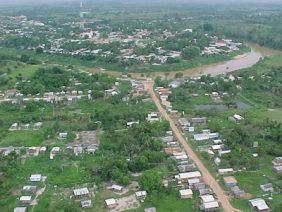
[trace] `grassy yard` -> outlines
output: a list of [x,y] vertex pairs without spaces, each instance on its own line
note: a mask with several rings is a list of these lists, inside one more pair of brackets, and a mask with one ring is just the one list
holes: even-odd
[[43,132],[39,130],[40,131],[34,131],[24,130],[22,131],[14,131],[8,132],[7,136],[0,142],[0,146],[18,146],[16,147],[25,146],[27,147],[32,146],[39,146],[44,140]]
[[172,212],[192,211],[198,211],[199,206],[199,199],[196,194],[193,195],[193,199],[181,199],[178,197],[179,195],[177,191],[172,191],[172,192],[168,194],[164,193],[154,193],[150,194],[142,205],[143,206],[136,211],[141,212],[145,208],[152,207],[156,207],[157,211],[161,212],[174,211]]

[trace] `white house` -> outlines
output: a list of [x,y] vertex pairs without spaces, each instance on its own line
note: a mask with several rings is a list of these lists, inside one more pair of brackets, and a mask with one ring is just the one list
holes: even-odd
[[109,209],[111,209],[115,208],[118,204],[116,200],[117,199],[111,198],[110,199],[106,199],[105,201],[106,205]]
[[258,211],[262,212],[262,211],[264,212],[269,211],[269,207],[268,206],[264,200],[260,198],[255,198],[257,199],[253,199],[249,200],[249,204],[252,209]]
[[30,177],[30,181],[33,182],[40,182],[42,179],[42,175],[40,174],[32,174]]
[[181,189],[183,190],[179,190],[181,200],[182,199],[192,198],[193,194],[192,190],[190,189]]

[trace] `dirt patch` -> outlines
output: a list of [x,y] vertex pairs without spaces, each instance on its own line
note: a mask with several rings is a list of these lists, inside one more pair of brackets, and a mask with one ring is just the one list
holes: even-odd
[[109,210],[112,212],[116,212],[130,210],[134,209],[139,207],[140,203],[139,202],[136,198],[135,194],[132,194],[132,195],[125,197],[117,199],[118,205],[115,209]]
[[253,197],[252,194],[248,193],[245,193],[243,197],[243,199],[251,199]]

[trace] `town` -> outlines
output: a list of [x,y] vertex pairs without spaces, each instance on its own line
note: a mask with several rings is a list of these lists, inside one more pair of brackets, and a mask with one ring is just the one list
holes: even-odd
[[[281,51],[273,45],[248,43],[254,40],[236,35],[227,23],[231,20],[235,23],[237,19],[232,16],[239,11],[224,6],[214,12],[206,5],[172,6],[170,10],[165,6],[149,6],[93,4],[83,1],[77,2],[39,7],[30,5],[22,8],[15,6],[0,7],[0,211],[28,212],[43,211],[108,211],[112,212],[129,211],[145,212],[188,211],[281,211],[282,185],[281,96],[282,72]],[[262,15],[257,17],[252,6],[245,6],[248,18],[240,23],[248,24],[259,21],[261,16],[274,18],[273,14],[281,15],[274,6],[262,9]],[[222,15],[221,9],[228,14]],[[212,22],[216,18],[218,23]]]

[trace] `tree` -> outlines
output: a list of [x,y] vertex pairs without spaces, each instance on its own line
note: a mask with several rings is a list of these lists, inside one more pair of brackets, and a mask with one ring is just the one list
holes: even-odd
[[155,190],[160,190],[161,188],[162,182],[161,182],[162,180],[160,176],[156,171],[152,170],[148,170],[143,173],[139,179],[139,184],[141,188],[142,189],[148,191],[146,192],[151,192]]
[[195,46],[193,47],[184,48],[181,53],[182,57],[187,60],[195,58],[199,56],[200,54],[200,48]]
[[36,49],[36,54],[39,54],[43,53],[43,48],[39,47],[37,48]]
[[204,31],[209,32],[214,30],[214,28],[212,24],[208,23],[204,24],[203,27]]
[[183,77],[183,73],[182,72],[178,72],[175,74],[175,78],[182,78]]

